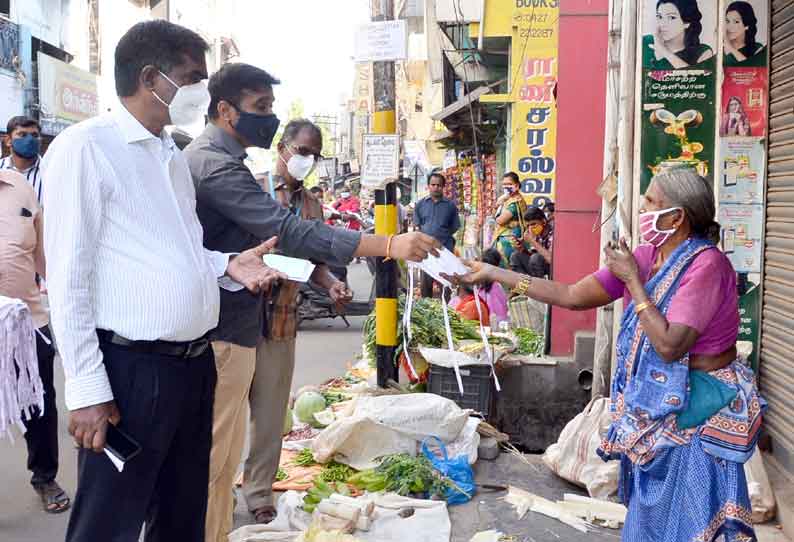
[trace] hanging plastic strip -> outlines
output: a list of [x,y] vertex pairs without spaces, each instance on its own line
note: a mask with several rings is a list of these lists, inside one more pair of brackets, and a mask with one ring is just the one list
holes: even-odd
[[420,379],[411,360],[408,346],[412,338],[411,318],[414,294],[414,269],[408,268],[408,292],[404,309],[403,318],[403,353],[407,362],[411,374],[411,378],[415,380]]
[[[454,345],[450,322],[448,311],[449,309],[446,297],[447,286],[443,285],[441,294],[443,309],[444,321],[448,344],[449,351],[454,353]],[[456,357],[452,355],[453,366],[460,393],[462,396],[464,394],[464,390],[459,366]]]
[[481,302],[479,294],[480,290],[478,286],[474,286],[473,288],[475,300],[475,304],[477,309],[479,320],[479,327],[480,333],[487,355],[496,390],[501,392],[501,388],[494,364],[493,349],[489,343],[484,327],[482,323],[483,315],[481,306]]

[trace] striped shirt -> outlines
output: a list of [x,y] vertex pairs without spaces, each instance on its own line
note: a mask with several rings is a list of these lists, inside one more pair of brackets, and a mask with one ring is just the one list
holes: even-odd
[[58,181],[44,187],[44,238],[52,328],[58,343],[65,374],[65,403],[72,410],[112,400],[113,396],[95,330],[111,330],[130,340],[190,341],[201,337],[217,325],[220,305],[217,278],[224,275],[229,256],[203,248],[202,229],[196,214],[196,193],[185,158],[167,133],[155,136],[122,106],[116,112],[102,115],[69,127],[53,141],[41,164],[46,177],[57,172]]
[[0,161],[0,169],[10,169],[18,172],[25,176],[29,184],[31,185],[39,203],[42,201],[42,177],[40,173],[40,169],[41,157],[38,157],[32,166],[25,170],[20,170],[15,167],[11,155],[1,158]]

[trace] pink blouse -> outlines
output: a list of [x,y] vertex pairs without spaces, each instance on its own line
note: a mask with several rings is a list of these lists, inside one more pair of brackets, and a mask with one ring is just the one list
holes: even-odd
[[508,314],[508,303],[507,296],[501,284],[497,282],[494,282],[491,287],[490,291],[486,292],[482,290],[490,312],[497,315],[500,321],[507,320]]
[[[685,272],[669,305],[666,317],[668,322],[685,325],[701,333],[689,353],[693,354],[716,355],[723,353],[735,344],[738,336],[739,321],[736,274],[730,262],[724,254],[716,248],[705,251],[698,255]],[[626,305],[631,301],[631,297],[623,282],[613,275],[608,268],[602,268],[593,275],[613,300],[623,296]],[[651,278],[650,274],[656,253],[655,247],[648,245],[642,245],[633,252],[639,268],[641,278],[647,283]]]

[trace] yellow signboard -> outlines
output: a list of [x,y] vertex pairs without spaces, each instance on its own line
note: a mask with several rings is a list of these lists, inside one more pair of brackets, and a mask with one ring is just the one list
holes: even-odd
[[521,189],[529,203],[536,205],[554,200],[556,176],[556,148],[557,126],[556,88],[558,69],[558,26],[559,10],[558,3],[554,1],[535,2],[523,0],[516,0],[513,14],[511,82],[510,95],[512,103],[510,169],[518,174],[521,180]]

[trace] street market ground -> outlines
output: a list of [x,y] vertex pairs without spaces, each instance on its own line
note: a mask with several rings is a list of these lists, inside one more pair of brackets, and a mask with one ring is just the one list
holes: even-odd
[[[0,492],[0,542],[53,542],[63,540],[69,514],[54,515],[43,513],[38,499],[29,486],[29,472],[25,469],[26,452],[24,440],[20,437],[13,443],[0,440],[0,467],[2,488]],[[453,542],[466,542],[478,531],[494,528],[517,537],[515,542],[559,542],[585,540],[602,541],[619,541],[619,531],[600,530],[597,534],[584,535],[554,520],[530,512],[522,522],[517,521],[513,510],[494,495],[480,493],[470,504],[450,508],[453,531]],[[360,350],[362,318],[350,318],[352,326],[347,330],[341,320],[322,320],[305,323],[301,328],[297,348],[297,363],[292,387],[293,391],[307,384],[316,384],[343,373],[352,356]],[[529,466],[503,453],[497,462],[480,461],[476,469],[478,482],[495,484],[510,483],[552,499],[561,498],[563,493],[576,490],[549,473],[536,456],[530,456]],[[62,395],[58,399],[60,418],[61,469],[58,480],[72,496],[76,486],[76,455],[72,441],[67,432],[66,418]],[[351,283],[359,299],[369,294],[370,276],[364,263],[350,266]],[[759,539],[768,542],[787,542],[771,523],[759,529]],[[237,526],[253,521],[240,500],[235,516]],[[56,389],[63,390],[63,376],[60,365],[56,363]]]

